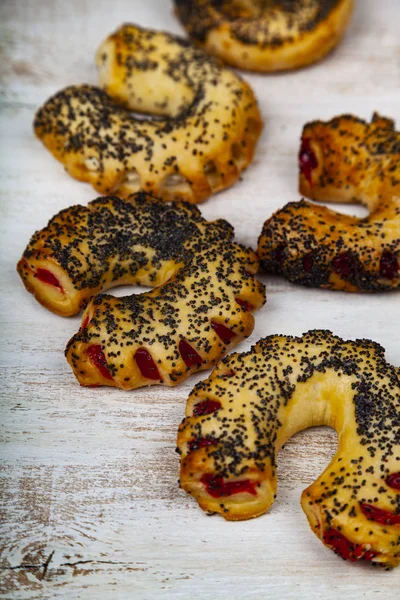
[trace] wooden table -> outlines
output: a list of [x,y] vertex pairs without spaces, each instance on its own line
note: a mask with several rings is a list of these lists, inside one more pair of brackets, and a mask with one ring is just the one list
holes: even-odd
[[[336,449],[335,433],[322,429],[301,433],[284,448],[279,459],[280,484],[278,498],[269,513],[250,522],[228,523],[217,516],[208,518],[178,486],[178,458],[174,451],[177,426],[183,415],[186,397],[200,375],[173,389],[159,387],[128,392],[108,388],[80,389],[63,355],[64,344],[77,329],[80,317],[63,319],[44,310],[24,291],[14,267],[31,234],[62,208],[94,198],[93,189],[70,178],[32,135],[33,112],[49,95],[70,83],[96,82],[93,54],[102,39],[126,20],[179,33],[181,29],[167,0],[98,0],[94,2],[79,0],[3,0],[0,7],[1,39],[1,251],[2,457],[3,552],[1,560],[4,598],[139,599],[301,599],[393,599],[399,595],[400,571],[384,572],[366,565],[352,565],[339,559],[312,534],[299,505],[300,492],[318,476]],[[210,199],[201,209],[207,218],[226,217],[235,226],[238,240],[254,247],[264,219],[288,201],[298,199],[296,156],[301,128],[306,121],[351,112],[368,119],[375,109],[400,121],[400,3],[396,0],[359,0],[353,23],[342,45],[321,64],[295,73],[266,76],[244,74],[256,91],[265,120],[265,129],[254,162],[235,187]],[[388,360],[400,365],[399,293],[369,296],[302,289],[277,278],[266,277],[268,304],[258,317],[254,334],[240,347],[245,350],[260,337],[273,333],[299,334],[311,328],[328,328],[345,338],[370,337],[386,347]],[[365,214],[361,207],[342,207],[342,211]]]

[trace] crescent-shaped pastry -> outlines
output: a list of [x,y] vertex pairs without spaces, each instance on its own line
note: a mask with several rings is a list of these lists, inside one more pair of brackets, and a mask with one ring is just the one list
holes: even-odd
[[[233,242],[233,228],[224,220],[209,222],[203,219],[197,207],[184,203],[167,204],[144,193],[138,193],[127,201],[114,197],[98,198],[86,207],[78,205],[62,211],[49,222],[48,226],[34,235],[18,264],[18,270],[26,287],[46,308],[66,316],[75,314],[88,304],[83,316],[81,329],[69,342],[66,355],[81,385],[108,385],[126,389],[158,384],[174,386],[194,372],[206,369],[215,364],[225,352],[250,334],[254,327],[253,313],[265,304],[265,287],[253,277],[258,268],[258,260],[253,251]],[[122,284],[136,284],[154,287],[153,291],[122,297],[95,294],[99,291]]]
[[[88,304],[83,316],[81,329],[69,342],[66,355],[81,385],[107,385],[128,389],[160,383],[174,387],[193,372],[210,368],[225,352],[251,333],[254,327],[253,311],[260,309],[265,302],[265,287],[253,277],[259,267],[257,257],[251,250],[233,242],[233,228],[224,220],[209,222],[203,219],[197,207],[184,203],[168,205],[144,193],[137,193],[128,202],[115,197],[103,197],[92,202],[86,207],[78,205],[62,211],[51,220],[46,228],[34,234],[17,267],[26,288],[47,308],[65,316],[75,314]],[[95,294],[99,291],[122,284],[136,284],[154,287],[153,291],[122,297]]]
[[302,285],[354,292],[376,292],[400,288],[400,133],[395,131],[393,121],[374,114],[371,124],[347,114],[327,122],[315,121],[304,126],[299,156],[300,170],[300,192],[315,200],[334,202],[360,202],[369,208],[371,214],[361,219],[335,212],[327,208],[304,201],[289,203],[265,222],[258,244],[258,251],[263,269],[271,273],[281,274],[291,281]]
[[324,543],[343,558],[353,561],[362,558],[387,567],[394,567],[400,563],[400,371],[385,361],[383,348],[370,340],[345,341],[328,331],[310,331],[300,338],[287,336],[270,336],[261,340],[248,352],[230,355],[221,361],[208,378],[195,386],[188,399],[185,418],[180,427],[178,437],[178,450],[181,456],[181,487],[194,496],[203,510],[222,514],[228,520],[248,519],[263,514],[273,503],[277,487],[276,454],[285,442],[297,432],[311,426],[326,425],[335,428],[338,434],[338,449],[332,461],[316,481],[303,492],[301,502],[313,531]]
[[257,71],[266,72],[294,69],[308,65],[321,59],[337,45],[347,28],[354,6],[354,0],[175,0],[176,13],[191,37],[209,52],[221,58],[227,63],[235,67]]
[[[88,85],[70,86],[49,99],[37,112],[34,123],[35,134],[75,179],[91,183],[98,192],[126,197],[143,189],[167,201],[183,199],[195,204],[236,182],[244,168],[251,162],[262,124],[257,102],[249,85],[236,74],[186,40],[170,34],[125,24],[99,47],[96,59],[102,89]],[[150,113],[153,117],[139,116],[137,112]]]
[[[47,226],[33,235],[17,266],[18,271],[26,288],[46,308],[63,316],[70,316],[80,312],[94,295],[112,287],[127,284],[157,287],[166,283],[186,264],[191,261],[194,253],[221,243],[230,246],[233,238],[233,227],[224,220],[209,222],[204,219],[197,208],[185,203],[167,204],[143,192],[133,195],[128,201],[113,197],[102,197],[90,202],[87,206],[75,205],[61,211],[50,220]],[[252,270],[257,269],[257,261],[253,253],[243,249],[243,254],[250,261]]]

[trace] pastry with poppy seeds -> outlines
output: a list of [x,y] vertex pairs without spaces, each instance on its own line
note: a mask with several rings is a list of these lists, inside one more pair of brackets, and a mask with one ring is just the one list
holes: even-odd
[[[107,385],[128,389],[160,383],[174,387],[193,372],[210,368],[229,349],[236,345],[254,330],[253,312],[261,308],[265,302],[265,287],[253,277],[259,268],[255,252],[233,242],[233,228],[224,220],[209,222],[202,218],[198,208],[188,203],[167,204],[142,192],[125,201],[115,197],[102,197],[85,206],[74,206],[56,215],[45,229],[35,234],[18,265],[18,270],[27,288],[47,308],[64,315],[74,314],[87,304],[80,331],[70,340],[66,350],[66,357],[81,385]],[[153,290],[141,294],[122,297],[100,294],[89,300],[98,290],[128,283],[152,286]]]
[[354,6],[354,0],[175,0],[176,14],[194,41],[229,64],[239,68],[263,72],[278,71],[302,67],[320,60],[337,45],[347,28]]
[[285,442],[296,433],[308,427],[326,425],[336,429],[338,436],[338,449],[330,464],[318,479],[303,492],[301,502],[313,531],[325,544],[343,558],[353,561],[361,558],[386,567],[396,567],[400,561],[400,371],[385,360],[383,347],[369,340],[345,341],[326,330],[314,330],[297,337],[273,335],[261,340],[246,353],[235,353],[221,360],[208,378],[195,386],[188,399],[185,418],[180,426],[178,436],[178,451],[181,456],[181,485],[185,491],[194,496],[203,510],[222,514],[226,520],[248,519],[265,513],[274,501],[277,486],[276,455]]
[[159,286],[166,282],[172,275],[188,258],[189,248],[208,239],[210,244],[226,240],[228,244],[233,235],[233,228],[225,221],[206,222],[198,209],[186,203],[167,204],[141,191],[127,201],[114,197],[102,197],[90,202],[88,206],[76,205],[61,211],[50,220],[47,226],[33,235],[18,264],[17,269],[25,286],[46,308],[64,316],[70,316],[78,313],[85,307],[92,296],[109,288],[124,284]]
[[[255,274],[258,264],[253,252],[233,243],[233,228],[226,220],[209,222],[204,219],[197,207],[183,202],[168,204],[143,192],[130,196],[129,201],[110,196],[97,198],[86,206],[76,205],[63,210],[50,220],[47,226],[33,235],[17,266],[24,284],[46,308],[64,316],[74,315],[86,306],[91,297],[100,291],[123,284],[132,284],[156,287],[165,284],[186,264],[191,261],[194,253],[200,253],[209,247],[222,245],[234,249],[243,262],[248,261],[250,270]],[[259,299],[252,296],[253,306],[260,306]],[[247,296],[243,296],[240,301],[244,307]],[[257,284],[264,295],[263,286]]]
[[374,114],[371,124],[348,114],[326,122],[317,121],[306,125],[303,130],[299,159],[300,167],[300,192],[315,200],[333,202],[360,202],[369,208],[370,214],[362,219],[342,214],[304,200],[289,203],[265,222],[258,244],[262,268],[271,273],[281,274],[291,281],[302,285],[354,292],[376,292],[400,288],[400,133],[395,131],[393,121]]
[[[104,41],[97,53],[96,60],[102,89],[88,85],[69,86],[49,99],[37,112],[33,127],[37,136],[74,178],[91,184],[101,194],[115,193],[121,198],[143,189],[167,201],[184,200],[194,203],[202,202],[212,194],[233,184],[251,161],[263,125],[255,97],[249,85],[236,74],[186,40],[170,34],[125,24]],[[153,117],[139,116],[132,111],[149,114]]]

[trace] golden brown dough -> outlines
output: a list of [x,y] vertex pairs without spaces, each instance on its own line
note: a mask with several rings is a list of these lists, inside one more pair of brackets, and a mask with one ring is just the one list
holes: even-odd
[[362,219],[344,215],[306,201],[289,203],[265,222],[258,244],[258,251],[262,266],[268,272],[281,274],[293,282],[308,286],[358,292],[373,292],[398,289],[400,285],[400,133],[395,131],[393,121],[374,114],[371,124],[350,115],[337,117],[328,122],[315,121],[304,126],[299,156],[300,168],[300,192],[315,200],[339,202],[361,202],[371,210],[370,215]]
[[324,543],[343,558],[353,561],[361,558],[386,567],[396,567],[400,560],[400,371],[384,361],[384,348],[368,340],[345,341],[329,332],[316,330],[306,333],[301,338],[286,336],[270,336],[259,341],[249,352],[231,355],[222,360],[208,378],[195,386],[188,399],[185,418],[180,427],[178,437],[178,450],[181,455],[181,484],[184,490],[194,496],[203,510],[222,514],[226,520],[248,519],[263,514],[273,503],[276,491],[276,454],[285,442],[297,432],[311,426],[326,425],[335,428],[338,434],[338,451],[320,477],[303,492],[301,502],[313,531]]
[[[213,193],[232,185],[251,161],[262,126],[260,113],[252,90],[241,78],[189,42],[169,34],[125,24],[99,47],[96,59],[102,89],[87,85],[70,86],[52,97],[37,112],[34,123],[35,133],[72,176],[81,181],[90,182],[97,191],[103,194],[114,193],[124,198],[142,189],[168,201],[181,199],[197,204]],[[136,116],[132,111],[152,114],[153,118]]]
[[209,368],[227,351],[250,334],[254,327],[253,313],[265,304],[265,288],[254,276],[258,269],[258,259],[253,251],[233,242],[233,228],[224,220],[207,222],[196,207],[185,203],[167,204],[140,192],[128,202],[115,197],[98,198],[86,207],[77,205],[62,211],[49,222],[48,226],[34,235],[17,267],[25,285],[44,306],[62,315],[71,315],[79,311],[97,291],[122,284],[131,283],[155,287],[152,291],[123,297],[95,295],[83,314],[81,330],[70,340],[66,351],[67,357],[81,385],[107,385],[127,389],[158,384],[174,386],[194,372]]
[[303,129],[299,154],[299,190],[301,194],[315,200],[330,202],[358,202],[364,204],[372,213],[379,208],[384,201],[400,195],[400,132],[396,132],[394,121],[374,113],[371,123],[351,115],[343,115],[326,122],[316,121],[306,124]]
[[347,28],[354,6],[354,0],[253,0],[175,0],[176,13],[191,37],[209,52],[221,58],[227,63],[239,68],[264,72],[294,69],[308,65],[321,59],[337,45]]
[[198,246],[199,252],[209,244],[222,243],[230,244],[233,237],[233,229],[229,223],[223,220],[207,222],[196,207],[183,203],[168,205],[146,193],[137,193],[127,201],[114,197],[103,197],[90,202],[88,206],[76,205],[61,211],[50,220],[47,226],[33,235],[18,264],[17,268],[25,286],[46,308],[64,316],[74,315],[86,306],[91,297],[97,293],[122,284],[132,284],[156,287],[165,283],[185,264],[191,260],[194,249]]

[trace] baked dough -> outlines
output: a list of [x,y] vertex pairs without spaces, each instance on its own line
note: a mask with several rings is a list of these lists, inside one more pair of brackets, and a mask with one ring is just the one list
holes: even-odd
[[291,281],[302,285],[354,292],[375,292],[400,288],[400,133],[395,131],[393,121],[375,114],[370,123],[349,115],[337,117],[328,122],[315,121],[304,126],[300,154],[300,192],[315,200],[339,202],[359,202],[370,208],[369,216],[361,219],[341,214],[306,201],[289,203],[265,222],[258,244],[258,251],[264,271],[283,275]]
[[227,63],[239,68],[264,72],[294,69],[308,65],[321,59],[335,47],[345,32],[353,10],[354,0],[264,0],[175,0],[176,13],[191,37],[209,52],[221,58]]
[[[52,97],[37,112],[34,123],[35,134],[75,179],[91,183],[100,194],[114,193],[123,198],[141,189],[168,201],[181,199],[194,203],[202,202],[211,194],[232,185],[251,161],[262,126],[261,116],[252,89],[241,78],[186,40],[162,32],[144,29],[134,25],[124,25],[100,46],[96,59],[102,89],[88,85],[70,86]],[[132,111],[152,114],[152,118],[135,115]]]
[[88,206],[76,205],[61,211],[50,220],[47,226],[33,235],[18,264],[17,269],[27,290],[34,294],[35,298],[48,309],[63,316],[71,316],[80,312],[94,295],[109,288],[126,284],[141,285],[154,287],[164,284],[189,258],[192,245],[198,240],[210,239],[210,243],[220,239],[232,240],[233,228],[224,220],[209,222],[203,219],[198,209],[185,203],[169,205],[143,192],[134,195],[127,201],[114,197],[102,197],[90,202]]
[[[48,309],[64,316],[70,316],[78,313],[96,293],[118,285],[131,284],[155,287],[162,286],[193,260],[194,253],[202,257],[202,251],[215,246],[223,245],[235,252],[254,274],[259,264],[253,251],[233,243],[233,228],[225,219],[209,222],[202,217],[198,208],[186,203],[167,204],[141,191],[127,201],[114,197],[102,197],[90,202],[88,206],[76,205],[63,210],[50,220],[47,226],[33,235],[17,266],[18,271],[26,288]],[[260,305],[252,296],[253,306]],[[263,295],[263,285],[257,284]],[[244,294],[242,301],[250,299]]]
[[181,456],[181,487],[194,496],[203,510],[222,514],[226,520],[248,519],[263,514],[273,503],[276,492],[276,454],[285,442],[297,432],[312,426],[326,425],[336,429],[339,441],[336,455],[320,477],[302,493],[301,502],[313,532],[329,547],[344,558],[353,561],[362,558],[387,567],[394,567],[400,563],[400,371],[385,361],[383,348],[370,340],[345,341],[329,332],[316,330],[306,333],[300,338],[288,336],[270,336],[261,340],[248,352],[230,355],[221,361],[206,380],[196,385],[188,399],[185,418],[180,427],[178,437],[178,450]]
[[299,184],[300,194],[319,201],[346,203],[357,202],[365,205],[372,213],[381,206],[382,201],[400,195],[400,132],[395,131],[395,122],[375,112],[370,123],[352,115],[343,115],[326,122],[316,121],[306,124],[303,129],[299,154],[299,165],[300,169]]
[[98,198],[87,206],[74,206],[61,212],[52,219],[47,227],[34,235],[17,267],[25,285],[45,307],[62,315],[76,314],[98,290],[129,283],[151,286],[156,289],[140,294],[121,297],[96,294],[83,313],[81,330],[69,341],[66,355],[81,385],[109,385],[126,389],[160,383],[173,387],[195,371],[207,369],[218,361],[223,354],[250,334],[254,327],[253,313],[265,304],[265,288],[254,276],[258,269],[258,259],[253,251],[233,242],[233,228],[224,220],[209,222],[202,218],[198,208],[186,203],[166,204],[143,193],[137,193],[129,202],[113,197]]

